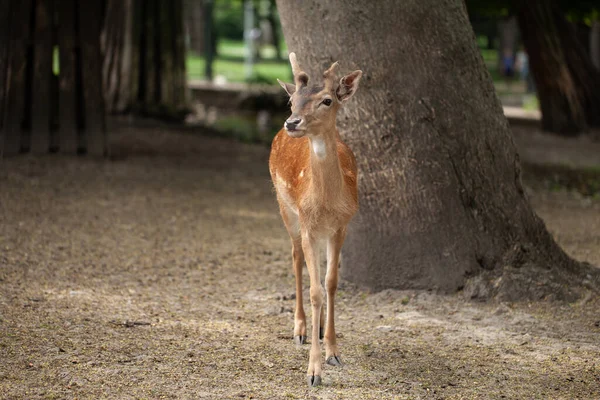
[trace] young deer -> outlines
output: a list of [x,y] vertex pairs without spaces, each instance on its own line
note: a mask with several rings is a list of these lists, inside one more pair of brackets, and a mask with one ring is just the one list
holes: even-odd
[[[357,170],[354,154],[342,141],[336,126],[336,115],[341,106],[352,97],[356,91],[363,71],[357,70],[337,80],[336,76],[337,62],[324,72],[322,85],[308,85],[309,76],[299,68],[294,52],[289,57],[295,81],[294,85],[278,81],[290,96],[292,114],[273,140],[269,163],[270,172],[276,191],[281,215],[292,242],[293,266],[296,284],[296,302],[294,332],[294,341],[299,345],[305,343],[307,330],[302,298],[302,269],[305,258],[310,278],[310,298],[312,306],[312,324],[311,347],[307,376],[309,386],[320,386],[322,367],[319,339],[324,338],[327,364],[341,366],[340,354],[336,344],[336,336],[334,322],[334,298],[337,288],[340,253],[345,237],[347,225],[358,209],[357,190]],[[322,242],[326,242],[327,248],[327,320],[324,336],[323,331],[324,320],[323,291],[320,278],[319,247]]]

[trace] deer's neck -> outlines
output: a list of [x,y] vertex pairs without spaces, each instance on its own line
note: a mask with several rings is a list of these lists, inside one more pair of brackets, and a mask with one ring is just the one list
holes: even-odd
[[340,195],[343,189],[343,178],[337,148],[337,132],[335,128],[327,134],[309,137],[311,174],[311,184],[314,194],[324,201],[331,201],[335,197]]

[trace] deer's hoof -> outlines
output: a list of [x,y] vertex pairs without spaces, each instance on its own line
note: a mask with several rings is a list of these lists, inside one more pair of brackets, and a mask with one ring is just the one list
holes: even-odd
[[320,386],[322,383],[321,376],[317,375],[310,375],[308,376],[307,377],[307,382],[309,387],[313,387]]
[[294,343],[299,346],[305,344],[306,344],[306,336],[298,335],[300,336],[294,336]]
[[333,366],[343,366],[343,364],[341,361],[340,357],[335,355],[327,358],[326,363]]

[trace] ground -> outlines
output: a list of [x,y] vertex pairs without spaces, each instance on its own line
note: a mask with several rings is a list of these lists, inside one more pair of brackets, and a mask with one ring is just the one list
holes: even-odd
[[[595,399],[600,398],[600,299],[591,293],[575,304],[553,303],[480,304],[464,300],[461,294],[442,295],[426,292],[386,291],[372,295],[342,282],[336,305],[337,328],[344,368],[325,366],[322,388],[307,389],[305,378],[309,345],[297,349],[292,342],[294,292],[290,245],[279,216],[268,175],[266,147],[198,136],[191,129],[175,132],[164,127],[123,127],[121,122],[114,127],[111,161],[59,156],[9,158],[0,162],[0,397],[6,399],[116,398],[308,399]],[[525,178],[532,203],[560,244],[573,256],[600,266],[600,199],[546,186],[541,178]],[[534,136],[516,133],[525,163],[536,145]],[[584,143],[570,153],[576,161],[596,144]]]

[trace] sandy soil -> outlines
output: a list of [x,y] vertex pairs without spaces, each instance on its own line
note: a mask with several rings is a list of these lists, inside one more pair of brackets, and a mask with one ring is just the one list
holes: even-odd
[[[267,172],[268,149],[157,128],[121,130],[114,138],[112,161],[52,156],[11,158],[0,162],[0,399],[114,398],[303,399],[600,399],[600,300],[593,294],[574,304],[484,304],[465,302],[460,295],[443,296],[425,292],[387,291],[371,295],[342,282],[336,307],[339,342],[345,367],[325,367],[322,388],[307,389],[305,379],[309,345],[297,349],[292,342],[293,280],[289,243],[278,214]],[[600,265],[600,200],[567,193],[531,189],[530,196],[535,207],[561,245],[576,258]]]

